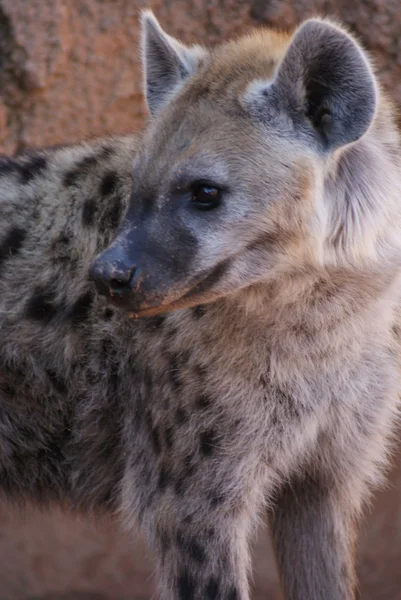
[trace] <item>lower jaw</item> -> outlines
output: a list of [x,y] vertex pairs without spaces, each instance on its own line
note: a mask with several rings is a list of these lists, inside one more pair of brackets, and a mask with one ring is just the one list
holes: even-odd
[[130,318],[138,318],[145,317],[154,316],[165,313],[180,309],[181,308],[185,308],[185,306],[180,306],[176,303],[172,303],[172,304],[155,307],[147,308],[135,311],[128,311]]
[[131,318],[139,318],[144,317],[153,316],[174,311],[193,307],[206,302],[203,298],[197,298],[191,299],[184,296],[174,301],[166,304],[150,307],[146,307],[135,311],[129,310],[128,311]]
[[174,301],[158,305],[140,307],[136,309],[131,307],[121,299],[117,297],[109,297],[108,299],[111,305],[112,305],[126,313],[132,318],[137,318],[153,316],[196,305],[202,303],[202,300],[192,302],[181,297]]
[[128,313],[131,318],[138,318],[154,316],[178,310],[195,307],[201,304],[211,303],[221,298],[227,294],[202,294],[192,293],[190,290],[185,293],[174,300],[157,305],[141,307],[135,309],[124,304],[123,302],[119,303],[117,299],[110,298],[113,304],[125,312]]
[[127,313],[128,313],[131,318],[138,318],[154,316],[174,311],[193,307],[213,301],[214,298],[207,299],[203,297],[194,295],[193,297],[188,293],[173,301],[155,306],[146,307],[134,309],[120,305],[116,301],[114,304]]

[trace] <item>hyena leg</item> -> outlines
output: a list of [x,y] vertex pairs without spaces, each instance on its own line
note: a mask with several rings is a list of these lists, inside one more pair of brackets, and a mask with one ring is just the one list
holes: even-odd
[[[163,600],[249,600],[247,575],[250,561],[248,541],[260,505],[264,499],[264,489],[262,473],[253,471],[252,456],[249,462],[246,457],[238,461],[235,456],[227,457],[221,452],[218,461],[209,456],[204,461],[203,468],[187,458],[185,468],[185,477],[181,477],[170,468],[153,466],[149,475],[150,486],[138,486],[138,477],[126,479],[123,495],[125,517],[131,522],[130,514],[134,517],[139,514],[142,529],[156,555],[157,565],[156,575],[159,582],[160,595]],[[155,476],[156,489],[150,481]],[[216,456],[219,451],[216,446]]]
[[159,576],[161,597],[165,600],[249,600],[249,596],[247,576],[249,559],[247,536],[248,525],[243,517],[236,518],[221,514],[219,520],[205,514],[204,522],[195,525],[182,522],[159,528],[155,545],[159,558]]
[[314,476],[295,480],[286,485],[279,495],[270,519],[273,541],[280,577],[286,600],[354,600],[356,592],[356,581],[354,569],[354,551],[356,532],[356,521],[346,500],[346,493],[343,495],[322,478]]

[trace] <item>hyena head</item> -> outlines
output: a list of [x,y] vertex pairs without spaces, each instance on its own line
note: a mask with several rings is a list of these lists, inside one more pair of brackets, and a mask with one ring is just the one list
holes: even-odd
[[370,127],[376,111],[377,93],[375,79],[365,54],[352,37],[335,24],[317,19],[306,21],[291,35],[260,29],[247,36],[209,51],[198,46],[186,47],[163,32],[152,13],[144,12],[142,19],[143,59],[147,102],[152,119],[133,164],[133,186],[129,207],[113,243],[97,257],[91,267],[91,274],[100,292],[110,296],[115,303],[139,315],[147,315],[211,301],[276,278],[287,269],[300,268],[324,260],[323,249],[327,228],[327,209],[322,199],[325,174],[333,160],[360,140]]

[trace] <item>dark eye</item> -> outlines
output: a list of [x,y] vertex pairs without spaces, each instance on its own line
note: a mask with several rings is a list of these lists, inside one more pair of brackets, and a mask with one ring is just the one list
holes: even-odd
[[221,202],[222,192],[219,188],[212,186],[197,184],[192,187],[191,191],[190,200],[192,205],[201,210],[210,210],[218,207]]

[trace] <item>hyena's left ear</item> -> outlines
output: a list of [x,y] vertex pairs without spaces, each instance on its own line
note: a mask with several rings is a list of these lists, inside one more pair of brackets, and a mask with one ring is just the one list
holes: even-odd
[[317,141],[319,148],[330,151],[359,139],[368,129],[375,115],[377,100],[377,88],[375,78],[367,57],[361,48],[351,36],[339,27],[327,21],[312,18],[301,25],[295,33],[274,80],[264,91],[267,112],[284,111],[294,124],[296,130]]
[[142,42],[142,59],[145,83],[145,95],[149,110],[153,117],[161,111],[171,98],[182,86],[186,78],[193,73],[202,57],[208,52],[200,46],[187,47],[164,32],[150,9],[142,12],[141,18]]

